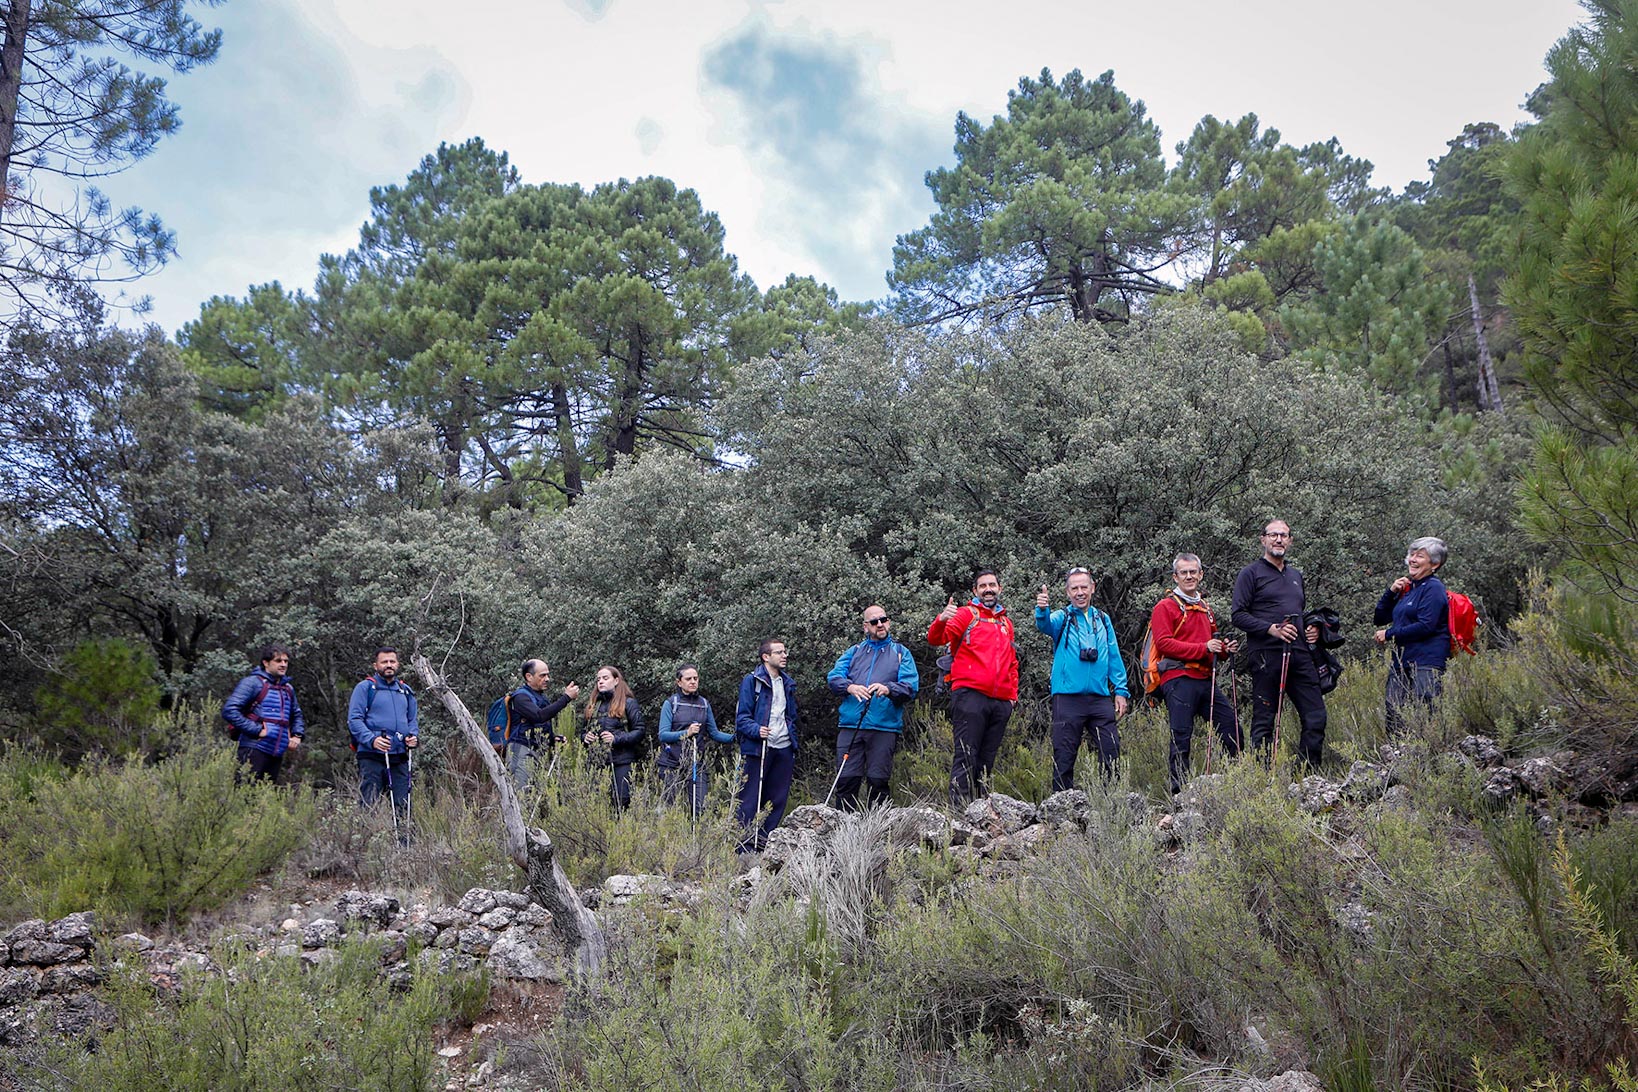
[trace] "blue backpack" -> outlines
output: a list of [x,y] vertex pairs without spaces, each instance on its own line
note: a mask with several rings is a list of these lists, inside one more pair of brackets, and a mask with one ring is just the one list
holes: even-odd
[[503,748],[509,741],[512,728],[511,703],[512,691],[494,700],[488,710],[486,721],[489,741],[495,748]]

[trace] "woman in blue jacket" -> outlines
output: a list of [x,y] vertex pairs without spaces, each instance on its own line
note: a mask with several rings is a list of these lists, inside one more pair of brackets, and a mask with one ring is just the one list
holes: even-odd
[[1422,537],[1410,543],[1405,560],[1407,575],[1399,577],[1383,594],[1375,608],[1374,622],[1383,627],[1374,633],[1378,645],[1393,644],[1393,655],[1385,689],[1385,722],[1389,738],[1396,738],[1404,732],[1403,705],[1414,700],[1430,707],[1442,690],[1442,678],[1451,646],[1447,591],[1437,574],[1449,554],[1445,543],[1437,537]]
[[710,702],[699,693],[699,673],[696,665],[687,662],[678,668],[675,675],[676,688],[662,705],[658,727],[660,745],[657,760],[662,775],[664,799],[667,804],[673,803],[686,784],[690,790],[690,815],[697,819],[703,810],[709,783],[708,765],[700,751],[701,739],[706,736],[720,743],[733,743],[733,734],[718,728]]

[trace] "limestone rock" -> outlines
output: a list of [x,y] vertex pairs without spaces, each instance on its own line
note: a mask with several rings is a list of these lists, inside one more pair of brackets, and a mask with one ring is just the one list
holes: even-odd
[[763,867],[772,872],[777,872],[797,856],[807,853],[817,854],[825,843],[825,834],[811,826],[789,827],[783,825],[770,832],[762,856]]
[[497,930],[506,928],[512,924],[517,912],[506,906],[498,906],[494,909],[478,917],[477,924],[488,929]]
[[451,927],[457,927],[471,924],[476,916],[459,908],[446,906],[435,909],[428,913],[425,920],[440,929]]
[[951,836],[950,840],[952,847],[969,847],[975,850],[982,850],[991,839],[991,835],[979,828],[962,820],[951,821],[950,828]]
[[1333,810],[1343,801],[1343,786],[1320,775],[1310,775],[1299,782],[1288,786],[1287,795],[1297,802],[1299,808],[1310,814],[1322,814]]
[[1364,761],[1353,761],[1342,785],[1343,794],[1349,800],[1359,802],[1369,802],[1380,798],[1395,781],[1387,767]]
[[39,987],[41,993],[71,993],[100,984],[105,976],[101,969],[93,963],[79,963],[52,967],[45,971],[40,980]]
[[317,966],[334,961],[340,957],[340,952],[333,948],[320,948],[311,950],[303,951],[300,956],[303,964],[309,967]]
[[49,924],[47,931],[47,939],[53,943],[73,945],[88,951],[93,947],[96,919],[94,911],[83,911],[68,915]]
[[115,938],[113,945],[116,949],[138,953],[146,953],[155,947],[154,941],[141,933],[131,932]]
[[475,916],[484,914],[496,908],[499,903],[493,891],[481,888],[474,888],[467,891],[456,905],[459,910]]
[[532,945],[510,936],[503,936],[496,940],[488,955],[487,964],[496,974],[504,978],[540,981],[562,982],[562,975],[553,965],[542,959]]
[[1517,771],[1505,766],[1494,768],[1481,791],[1484,798],[1493,805],[1505,804],[1516,798],[1523,785]]
[[967,823],[993,836],[1010,835],[1038,821],[1038,810],[1035,805],[998,793],[992,793],[988,796],[969,803],[962,816]]
[[302,928],[302,944],[305,949],[314,949],[332,946],[340,942],[342,934],[341,924],[331,919],[317,918]]
[[1072,824],[1084,830],[1087,825],[1091,808],[1090,799],[1084,791],[1076,789],[1067,789],[1052,794],[1040,804],[1039,813],[1040,822],[1048,824]]
[[492,892],[499,906],[515,911],[523,911],[528,909],[531,905],[529,896],[525,893],[497,890]]
[[1458,745],[1459,752],[1473,761],[1482,769],[1502,765],[1505,756],[1494,740],[1487,736],[1479,735],[1469,735],[1461,740]]
[[545,907],[534,904],[528,904],[520,909],[514,919],[514,926],[530,928],[540,928],[551,924],[551,914]]
[[1531,796],[1539,798],[1548,796],[1567,782],[1568,775],[1565,770],[1550,758],[1539,757],[1526,760],[1517,768],[1517,774],[1525,789]]
[[480,926],[472,925],[458,931],[456,946],[461,953],[473,956],[483,956],[489,953],[496,939],[496,935],[491,931]]
[[437,926],[428,921],[421,921],[410,924],[404,931],[405,936],[425,946],[433,945],[439,935],[439,931]]
[[829,835],[845,821],[846,815],[837,808],[821,805],[806,805],[794,809],[788,813],[779,829],[802,829],[811,830],[822,836]]
[[923,805],[895,810],[895,829],[898,840],[911,844],[917,844],[933,848],[941,848],[951,843],[952,825],[950,819],[937,809]]
[[35,971],[21,967],[0,969],[0,1006],[12,1006],[31,1000],[39,993],[40,980]]
[[10,947],[11,963],[22,965],[48,966],[78,961],[84,956],[85,950],[76,945],[51,942],[47,940],[14,942]]
[[400,912],[399,900],[393,897],[350,889],[337,898],[335,906],[341,920],[348,922],[359,921],[376,928],[385,928],[389,921]]

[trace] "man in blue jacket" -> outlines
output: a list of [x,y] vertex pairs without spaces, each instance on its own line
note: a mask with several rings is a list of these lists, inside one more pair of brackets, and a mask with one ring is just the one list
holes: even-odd
[[376,650],[372,675],[355,686],[349,700],[348,725],[357,756],[361,805],[371,808],[386,787],[390,792],[396,817],[407,817],[410,792],[409,750],[418,745],[418,706],[413,692],[397,677],[399,662],[396,647],[384,646]]
[[305,724],[293,687],[287,678],[290,661],[290,650],[282,644],[272,643],[261,648],[259,666],[237,684],[221,708],[221,718],[230,725],[230,734],[238,742],[237,758],[249,767],[253,778],[276,780],[286,753],[298,749],[304,736]]
[[1383,594],[1375,608],[1374,623],[1385,627],[1376,631],[1375,640],[1380,645],[1393,644],[1394,653],[1386,684],[1385,701],[1386,730],[1389,738],[1396,738],[1404,732],[1403,705],[1412,700],[1430,706],[1442,691],[1442,677],[1451,649],[1448,591],[1436,574],[1449,555],[1444,541],[1432,536],[1411,541],[1405,559],[1407,575],[1399,577]]
[[1062,611],[1051,611],[1048,586],[1041,585],[1035,608],[1035,627],[1055,642],[1051,673],[1052,740],[1054,761],[1052,792],[1073,788],[1073,773],[1083,735],[1096,747],[1103,776],[1112,778],[1120,747],[1117,720],[1127,712],[1129,697],[1127,675],[1109,617],[1089,603],[1096,587],[1087,568],[1071,568],[1065,581],[1069,605]]
[[863,612],[863,641],[844,651],[826,678],[830,692],[847,695],[840,706],[837,745],[838,767],[836,797],[839,807],[856,810],[858,790],[863,779],[869,781],[868,802],[869,806],[888,801],[892,759],[903,727],[903,706],[914,698],[919,688],[919,673],[908,649],[890,637],[890,616],[880,605],[872,605]]
[[[736,815],[746,833],[736,851],[742,853],[761,850],[767,837],[783,818],[793,777],[798,743],[798,710],[793,678],[784,670],[789,658],[785,643],[775,638],[765,638],[759,644],[760,665],[741,682],[736,709],[735,726],[744,770],[739,789]],[[765,805],[771,809],[759,829],[753,830],[753,821]]]

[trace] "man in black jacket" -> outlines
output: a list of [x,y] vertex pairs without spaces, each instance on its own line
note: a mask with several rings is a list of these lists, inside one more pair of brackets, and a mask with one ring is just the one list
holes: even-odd
[[1234,583],[1232,599],[1232,624],[1246,632],[1252,690],[1251,746],[1268,756],[1280,704],[1288,699],[1296,708],[1302,724],[1297,755],[1310,769],[1320,765],[1328,717],[1310,649],[1320,639],[1316,627],[1301,628],[1305,607],[1305,592],[1302,573],[1285,561],[1293,536],[1285,520],[1273,519],[1264,526],[1261,539],[1262,557],[1241,570]]
[[543,660],[529,659],[522,666],[523,684],[509,695],[511,729],[506,758],[508,768],[520,789],[526,788],[529,783],[537,752],[555,747],[563,739],[554,733],[553,723],[559,712],[579,697],[578,685],[571,681],[556,698],[547,698],[547,688],[550,682],[549,666]]

